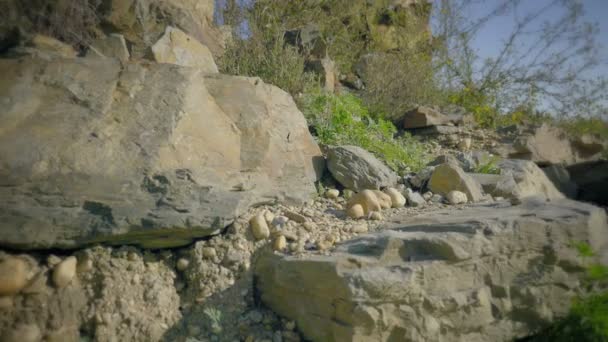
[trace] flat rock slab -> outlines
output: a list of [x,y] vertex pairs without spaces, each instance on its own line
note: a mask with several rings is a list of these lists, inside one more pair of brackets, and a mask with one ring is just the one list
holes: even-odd
[[145,247],[157,248],[185,245],[195,238],[217,233],[254,203],[277,201],[300,203],[310,198],[323,163],[321,152],[309,133],[305,119],[287,93],[256,78],[206,74],[199,69],[166,64],[119,63],[116,59],[84,58],[46,60],[35,58],[0,60],[0,165],[0,246],[28,249],[41,248],[73,248],[92,243],[139,244]]
[[602,254],[603,262],[608,262],[608,226],[604,210],[583,203],[563,199],[550,202],[529,200],[515,207],[506,203],[470,207],[463,210],[452,209],[420,216],[397,218],[383,230],[348,241],[338,246],[331,255],[286,256],[277,254],[267,254],[258,259],[255,269],[262,301],[276,312],[295,321],[306,338],[316,341],[510,341],[537,331],[568,310],[572,299],[582,291],[580,278],[584,276],[584,264],[571,245],[572,241],[585,241]]

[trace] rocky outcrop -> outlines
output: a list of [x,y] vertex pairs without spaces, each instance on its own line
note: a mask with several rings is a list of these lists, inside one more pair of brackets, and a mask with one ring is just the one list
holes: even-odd
[[526,336],[544,327],[569,309],[572,298],[583,291],[579,277],[584,276],[584,263],[571,246],[572,241],[586,241],[608,263],[608,226],[605,212],[600,208],[568,200],[557,200],[550,203],[542,201],[527,201],[517,206],[498,204],[394,219],[388,230],[364,236],[339,245],[331,256],[311,255],[303,258],[273,254],[267,254],[258,259],[255,272],[262,301],[281,315],[295,321],[305,337],[313,341],[510,341],[516,338]]
[[125,244],[135,243],[150,247],[165,247],[187,244],[194,238],[219,232],[251,204],[268,201],[303,202],[315,191],[314,184],[323,162],[320,150],[309,134],[305,120],[288,94],[255,78],[203,74],[202,70],[166,64],[120,64],[118,60],[102,58],[42,59],[31,57],[18,60],[0,60],[0,96],[3,100],[0,121],[0,245],[18,248],[71,248],[90,243],[105,242]]
[[333,177],[345,187],[358,192],[367,189],[377,189],[394,186],[397,182],[398,177],[394,172],[369,152],[357,146],[337,146],[335,147],[329,147],[327,151],[327,166]]
[[565,198],[564,196],[547,177],[543,171],[533,162],[523,160],[507,159],[498,163],[502,176],[495,189],[491,193],[495,196],[501,196],[507,198],[516,199],[520,200],[526,197],[533,196],[539,196],[549,200]]
[[531,125],[518,127],[514,126],[501,129],[504,144],[498,148],[498,152],[505,157],[515,159],[519,159],[530,160],[540,165],[563,164],[568,165],[581,162],[594,160],[598,159],[605,148],[605,143],[594,137],[587,135],[580,137],[572,137],[560,128],[547,124],[543,124],[539,126]]

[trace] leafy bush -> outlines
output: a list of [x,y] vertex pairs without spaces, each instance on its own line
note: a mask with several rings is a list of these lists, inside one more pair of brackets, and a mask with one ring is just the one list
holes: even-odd
[[370,114],[368,108],[363,105],[360,99],[351,94],[334,95],[318,91],[306,95],[302,102],[303,109],[313,132],[317,137],[320,143],[328,145],[354,145],[359,146],[369,151],[385,162],[389,167],[398,172],[402,172],[408,167],[414,170],[419,170],[429,161],[425,153],[424,145],[407,134],[396,138],[397,128],[390,122],[380,118],[374,119]]
[[313,74],[305,72],[305,57],[294,47],[285,43],[284,35],[285,29],[281,24],[279,19],[271,12],[251,10],[248,14],[250,35],[247,37],[237,36],[228,47],[223,55],[217,60],[221,72],[234,75],[255,76],[262,78],[265,82],[275,85],[294,95],[304,91],[306,87],[314,85],[316,81]]
[[500,159],[499,157],[495,156],[491,156],[480,162],[480,164],[476,167],[474,171],[475,173],[490,174],[500,174],[500,169],[497,165],[497,163]]

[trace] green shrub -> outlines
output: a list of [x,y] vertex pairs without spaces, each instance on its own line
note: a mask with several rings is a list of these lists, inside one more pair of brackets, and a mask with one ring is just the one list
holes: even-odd
[[480,162],[480,164],[476,167],[474,171],[475,173],[490,174],[500,174],[500,169],[497,165],[497,163],[500,159],[499,157],[495,156],[491,156],[487,158],[486,158]]
[[277,13],[260,9],[261,4],[245,13],[249,23],[249,35],[245,37],[241,36],[235,37],[224,53],[218,60],[218,65],[222,73],[255,77],[259,77],[266,82],[277,86],[295,96],[303,91],[308,87],[314,86],[318,82],[312,73],[305,72],[305,58],[296,47],[286,44],[284,36],[286,29]]
[[361,100],[352,94],[335,95],[317,91],[304,96],[302,103],[303,111],[307,118],[313,132],[317,137],[320,143],[327,145],[352,145],[359,146],[369,151],[385,162],[388,166],[399,173],[403,173],[407,167],[413,170],[420,170],[428,161],[424,145],[407,134],[399,137],[395,137],[397,130],[391,122],[379,118],[375,120],[370,114],[368,108],[363,105]]

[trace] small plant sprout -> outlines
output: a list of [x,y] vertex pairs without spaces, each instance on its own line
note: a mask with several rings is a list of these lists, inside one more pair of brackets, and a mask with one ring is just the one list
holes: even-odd
[[222,314],[221,311],[213,307],[209,307],[203,310],[204,314],[210,319],[211,327],[211,329],[213,333],[218,334],[222,332],[221,319]]

